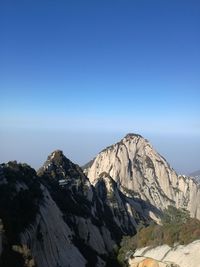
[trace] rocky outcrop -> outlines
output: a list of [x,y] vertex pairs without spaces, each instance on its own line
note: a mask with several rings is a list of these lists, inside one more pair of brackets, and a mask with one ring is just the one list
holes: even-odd
[[47,189],[42,186],[44,200],[36,217],[35,222],[23,231],[20,235],[20,243],[28,245],[35,261],[39,267],[46,266],[50,267],[59,266],[67,266],[67,264],[70,266],[85,266],[87,261],[78,249],[73,243],[73,237],[74,233],[72,229],[70,229],[63,219],[63,215],[51,197]]
[[2,243],[2,234],[0,231],[0,247],[2,254],[0,261],[0,265],[6,267],[28,265],[40,267],[93,266],[105,266],[107,261],[111,262],[111,257],[114,251],[121,239],[122,235],[131,235],[135,233],[138,224],[146,225],[149,221],[149,217],[143,215],[143,211],[140,203],[136,200],[129,198],[119,191],[116,182],[110,177],[103,174],[94,188],[79,166],[73,163],[63,155],[62,151],[56,150],[48,156],[47,160],[37,173],[32,168],[25,164],[19,164],[15,161],[0,165],[0,216],[5,227],[4,242]]
[[[73,217],[69,223],[74,223],[73,227],[78,231],[76,235],[80,236],[82,241],[86,242],[95,250],[100,254],[106,254],[108,251],[111,252],[116,241],[120,241],[122,235],[127,234],[134,234],[136,230],[137,225],[141,223],[146,224],[149,219],[144,216],[142,216],[143,212],[137,202],[133,199],[129,199],[119,191],[114,180],[105,174],[101,174],[101,178],[94,188],[88,179],[80,168],[65,157],[61,151],[55,151],[50,155],[45,163],[38,173],[44,183],[48,188],[51,194],[63,212],[69,214]],[[62,195],[62,204],[57,197]],[[72,203],[67,208],[65,203]],[[55,194],[57,186],[59,185],[58,192]],[[62,180],[63,182],[61,186],[58,184]]]
[[35,266],[36,263],[38,267],[73,266],[85,266],[87,261],[71,240],[74,233],[72,231],[65,222],[62,213],[46,188],[39,182],[35,171],[27,165],[14,162],[10,162],[0,166],[3,173],[0,188],[0,213],[5,227],[4,236],[4,241],[2,245],[2,257],[0,260],[0,266],[22,266],[22,262],[26,266]]
[[[147,224],[150,222],[150,218],[148,216],[144,216],[144,209],[145,209],[140,201],[128,197],[120,191],[118,187],[116,182],[106,173],[101,173],[97,183],[95,185],[95,190],[100,201],[102,204],[104,214],[105,213],[105,217],[109,217],[113,219],[114,223],[119,227],[124,234],[128,233],[132,233],[132,234],[136,233],[137,226],[143,224]],[[113,226],[111,230],[113,231]],[[108,215],[106,215],[107,211]]]
[[[190,266],[191,267],[195,267],[199,266],[200,258],[199,249],[200,251],[200,239],[189,244],[184,246],[182,245],[178,245],[172,248],[167,245],[163,245],[158,247],[151,248],[151,247],[142,248],[137,250],[136,251],[129,259],[129,266],[132,267],[139,267],[138,263],[141,263],[145,261],[145,259],[149,259],[149,264],[150,264],[151,260],[157,262],[158,266],[159,267],[186,267]],[[152,265],[145,264],[146,267],[150,267]]]
[[140,257],[135,257],[135,258],[129,261],[129,266],[132,267],[171,267],[173,266],[169,266],[169,265],[150,258]]
[[168,262],[168,263],[156,260],[151,258],[141,257],[135,257],[129,260],[129,267],[180,267],[180,266],[174,263],[172,263]]
[[97,155],[92,165],[88,169],[84,169],[91,182],[94,186],[98,182],[99,176],[102,172],[108,173],[117,184],[121,191],[132,197],[140,199],[156,207],[161,210],[165,209],[169,205],[173,205],[179,208],[185,208],[189,210],[192,217],[200,218],[200,205],[198,199],[200,199],[200,189],[196,182],[191,178],[184,176],[179,176],[163,157],[158,153],[155,150],[148,141],[139,135],[133,134],[128,134],[119,142],[105,149]]

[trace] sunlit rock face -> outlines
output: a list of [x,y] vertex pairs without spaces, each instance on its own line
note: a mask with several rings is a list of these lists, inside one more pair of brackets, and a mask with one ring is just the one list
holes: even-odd
[[141,257],[136,257],[130,260],[129,261],[129,265],[127,266],[132,267],[182,267],[178,265],[177,264],[168,262],[169,263],[167,263],[153,259],[149,258]]
[[[167,246],[169,245],[164,245],[152,248],[151,247],[147,247],[139,249],[136,250],[133,256],[130,257],[128,261],[130,267],[138,267],[142,266],[151,267],[155,265],[155,266],[156,267],[195,267],[199,266],[200,258],[199,249],[200,251],[200,240],[198,240],[186,245],[179,245],[172,247],[174,248]],[[145,263],[146,265],[143,264]]]
[[159,209],[163,210],[169,205],[174,205],[179,208],[180,207],[188,209],[190,212],[192,217],[200,218],[200,205],[198,199],[200,199],[200,189],[196,182],[191,178],[184,176],[179,176],[162,156],[158,153],[155,150],[149,142],[141,136],[136,134],[128,134],[119,142],[107,148],[100,152],[90,166],[84,171],[90,179],[91,183],[95,185],[98,181],[100,173],[107,172],[117,184],[121,191],[126,191],[133,196],[148,202]]
[[[130,260],[129,266],[132,267],[161,267],[161,263],[160,263],[156,260],[148,258],[140,257],[142,258],[136,258],[131,261]],[[162,267],[170,267],[166,265],[168,264],[162,264]]]

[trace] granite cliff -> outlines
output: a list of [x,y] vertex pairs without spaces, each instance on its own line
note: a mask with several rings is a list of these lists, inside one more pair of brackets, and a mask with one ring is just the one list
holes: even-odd
[[5,267],[32,266],[42,267],[93,266],[104,266],[109,264],[113,264],[114,251],[119,243],[123,235],[136,233],[137,224],[147,224],[150,218],[144,216],[143,211],[134,200],[127,197],[119,191],[115,182],[105,174],[101,178],[94,188],[79,166],[73,163],[63,155],[62,151],[57,150],[48,156],[47,160],[37,173],[32,168],[25,164],[19,164],[15,161],[0,165],[0,216],[1,220],[0,227],[0,265]]
[[119,189],[128,196],[140,199],[148,203],[162,211],[169,205],[173,205],[178,208],[185,208],[190,211],[191,216],[194,217],[200,218],[200,206],[199,202],[200,196],[200,189],[196,181],[186,176],[178,175],[165,159],[158,153],[156,151],[148,141],[141,136],[136,134],[128,134],[119,142],[107,148],[100,152],[87,169],[84,170],[91,182],[94,185],[98,182],[100,173],[105,172],[117,183]]
[[150,248],[152,247],[147,247],[140,249],[136,250],[133,256],[130,257],[128,261],[130,267],[186,267],[195,267],[199,266],[200,258],[199,252],[200,248],[200,240],[198,240],[186,245],[177,245],[173,247],[170,247],[166,245],[163,245],[158,247]]

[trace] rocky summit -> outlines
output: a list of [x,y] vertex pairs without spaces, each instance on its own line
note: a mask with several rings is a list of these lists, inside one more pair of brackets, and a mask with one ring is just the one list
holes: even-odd
[[102,175],[95,187],[92,185],[79,166],[68,160],[60,150],[56,150],[48,156],[47,160],[41,168],[37,172],[28,165],[15,162],[0,165],[0,252],[1,256],[0,261],[0,266],[6,267],[15,266],[15,267],[28,266],[46,267],[69,266],[79,267],[84,266],[106,266],[108,263],[113,265],[115,251],[123,235],[131,235],[136,233],[137,225],[142,224],[147,225],[149,221],[148,217],[143,216],[143,212],[136,202],[128,198],[122,193],[118,189],[114,180],[106,175]]
[[85,165],[84,171],[65,156],[61,150],[56,150],[51,153],[43,165],[37,172],[26,164],[17,163],[17,161],[0,164],[0,267],[47,267],[120,266],[116,259],[116,254],[122,237],[127,235],[134,236],[141,227],[145,228],[153,222],[159,222],[164,209],[170,205],[183,208],[189,210],[192,217],[200,218],[200,191],[198,183],[192,178],[178,175],[162,156],[157,153],[148,141],[138,134],[128,134],[119,142],[105,149],[97,155],[97,157]]
[[119,142],[107,148],[100,152],[89,167],[85,171],[92,184],[96,184],[98,182],[100,174],[105,171],[117,184],[121,191],[126,193],[126,195],[135,197],[149,203],[160,210],[164,210],[169,205],[173,205],[179,208],[185,208],[190,211],[191,216],[194,217],[200,218],[200,206],[199,202],[200,196],[200,188],[195,180],[185,176],[178,175],[165,159],[155,150],[149,142],[140,135],[134,134],[128,134]]

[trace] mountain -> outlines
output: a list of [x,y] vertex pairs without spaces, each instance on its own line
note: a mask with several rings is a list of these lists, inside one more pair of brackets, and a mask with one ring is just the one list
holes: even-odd
[[113,254],[123,235],[131,234],[136,234],[136,229],[139,224],[147,225],[151,219],[145,215],[139,202],[129,198],[119,191],[115,181],[110,177],[103,174],[94,188],[79,166],[73,163],[63,155],[63,151],[57,150],[48,156],[47,160],[37,173],[32,168],[25,164],[19,164],[15,161],[0,165],[0,255],[1,253],[0,265],[6,267],[17,266],[35,266],[39,267],[92,266],[104,266],[109,263],[113,262]]
[[[162,211],[169,205],[173,205],[177,207],[185,208],[189,210],[192,217],[200,218],[200,206],[199,202],[200,196],[200,188],[194,180],[185,176],[178,175],[165,159],[158,153],[156,151],[149,142],[140,135],[136,134],[127,134],[120,142],[108,147],[98,154],[90,167],[84,170],[92,184],[95,185],[99,179],[99,175],[103,172],[108,173],[117,184],[119,189],[127,195],[144,201],[148,203]],[[150,216],[154,219],[155,212],[150,214]]]
[[123,235],[135,235],[138,230],[151,224],[153,220],[159,222],[164,209],[169,205],[188,209],[193,217],[200,218],[200,189],[198,183],[189,177],[177,175],[164,158],[156,152],[148,141],[138,134],[128,134],[119,142],[105,149],[82,170],[78,165],[71,162],[60,149],[52,152],[38,172],[26,164],[17,163],[16,161],[0,164],[0,266],[7,267],[49,267],[118,266],[115,255]]
[[191,173],[188,175],[194,178],[196,182],[200,184],[200,170],[196,171],[192,173]]
[[199,170],[197,171],[196,171],[192,173],[189,174],[189,176],[195,177],[196,176],[200,176],[200,170]]
[[65,222],[63,218],[63,214],[51,196],[48,190],[39,180],[36,173],[32,168],[25,164],[17,164],[17,162],[10,162],[0,166],[1,173],[0,178],[0,214],[2,226],[1,237],[1,251],[0,266],[9,267],[14,266],[18,267],[27,266],[49,266],[67,266],[68,263],[71,266],[85,266],[86,260],[81,253],[72,242],[73,232]]

